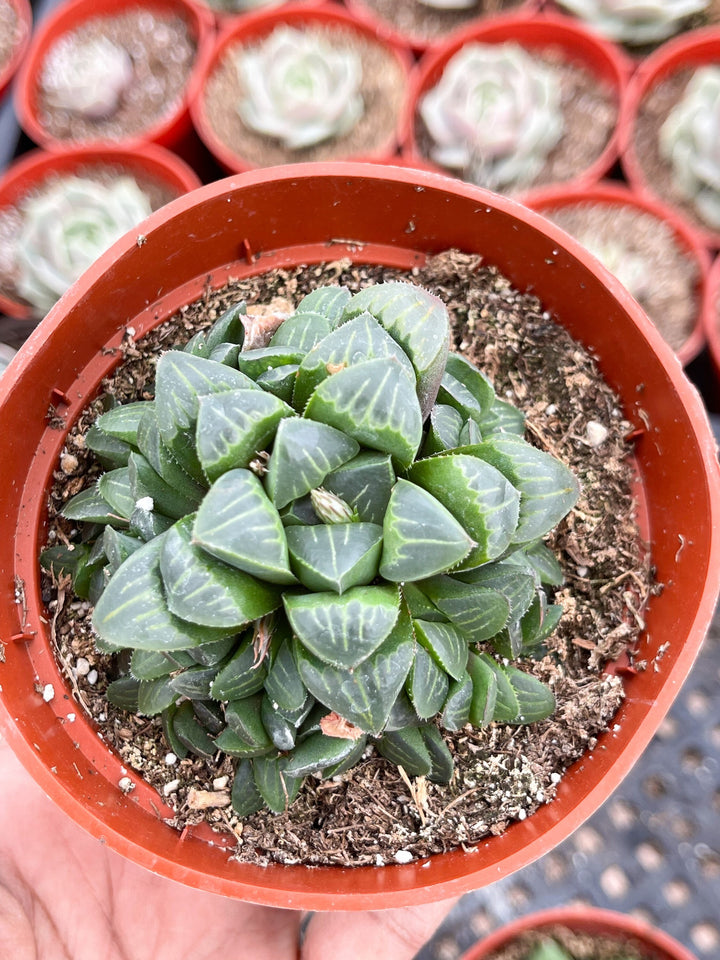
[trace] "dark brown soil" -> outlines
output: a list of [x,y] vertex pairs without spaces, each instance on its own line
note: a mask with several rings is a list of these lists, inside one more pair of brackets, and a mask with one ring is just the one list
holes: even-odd
[[477,0],[466,10],[444,10],[434,9],[416,0],[362,0],[362,5],[382,20],[407,37],[417,41],[434,42],[467,23],[480,17],[518,8],[524,4],[524,0]]
[[633,142],[636,155],[645,183],[661,199],[679,209],[690,223],[705,229],[712,226],[702,218],[692,201],[686,199],[675,184],[671,164],[660,155],[659,142],[659,131],[673,108],[682,98],[694,71],[690,67],[674,72],[651,89],[640,104],[633,134]]
[[12,55],[16,45],[19,41],[18,18],[14,7],[6,0],[0,0],[0,73]]
[[631,940],[620,940],[605,936],[596,936],[583,933],[576,933],[562,926],[548,928],[542,932],[532,931],[522,935],[506,947],[491,954],[487,960],[530,960],[532,950],[547,941],[554,941],[566,950],[572,960],[657,960],[654,954],[650,954],[638,943]]
[[[175,15],[163,16],[140,7],[115,15],[94,18],[59,39],[46,55],[37,83],[37,119],[48,134],[59,140],[76,142],[98,140],[118,141],[140,134],[171,114],[180,104],[195,60],[196,45],[188,24],[182,17]],[[73,46],[99,36],[105,37],[126,50],[133,60],[134,76],[115,113],[104,119],[93,120],[49,104],[44,89],[48,72],[54,70],[54,64],[72,56]]]
[[[559,142],[549,154],[543,167],[532,183],[520,184],[514,189],[504,189],[504,193],[517,194],[531,187],[566,182],[579,176],[602,154],[614,132],[618,117],[619,106],[616,92],[584,68],[568,63],[560,49],[549,48],[543,51],[543,55],[533,54],[536,58],[559,74],[564,130]],[[432,141],[418,112],[416,112],[415,127],[416,142],[421,155],[430,160]]]
[[616,244],[622,255],[623,266],[627,271],[629,259],[635,259],[637,267],[637,285],[630,290],[672,348],[677,351],[683,346],[695,326],[701,306],[699,294],[700,268],[696,260],[690,256],[677,240],[669,224],[652,215],[628,205],[578,203],[542,213],[594,251],[609,243]]
[[[591,357],[556,324],[533,296],[519,294],[494,268],[482,266],[479,257],[447,252],[413,271],[413,279],[440,295],[451,310],[455,348],[477,361],[492,379],[498,392],[527,411],[529,438],[572,466],[584,489],[579,503],[549,541],[564,566],[566,583],[555,595],[565,612],[544,659],[522,665],[550,684],[559,704],[553,717],[525,728],[494,724],[483,730],[468,727],[448,740],[457,771],[448,787],[401,777],[398,769],[371,751],[358,767],[330,781],[307,779],[296,802],[282,815],[257,814],[240,822],[228,805],[233,762],[226,759],[217,764],[169,758],[158,720],[131,716],[110,707],[102,693],[115,668],[112,659],[96,652],[89,624],[90,605],[73,598],[65,584],[59,592],[48,584],[46,599],[60,663],[80,703],[99,724],[101,735],[118,750],[125,764],[148,779],[178,810],[172,824],[179,829],[204,820],[237,841],[234,856],[243,861],[354,865],[400,862],[476,842],[488,834],[501,834],[510,820],[524,819],[553,797],[564,768],[595,745],[598,732],[607,728],[623,697],[622,680],[603,671],[606,661],[633,649],[642,628],[644,608],[652,589],[649,560],[634,520],[628,422]],[[397,271],[342,262],[269,273],[208,294],[136,344],[130,331],[125,341],[125,361],[105,388],[123,401],[151,395],[153,355],[184,340],[241,297],[281,309],[318,284],[336,282],[357,286],[399,275]],[[58,466],[49,504],[51,517],[93,478],[83,436],[95,415],[97,404],[73,428]],[[67,521],[52,523],[51,542],[72,533]],[[199,811],[197,791],[207,791],[213,806]]]
[[391,155],[395,149],[400,111],[406,94],[406,75],[388,48],[350,29],[326,26],[312,28],[312,32],[324,37],[336,47],[351,47],[360,55],[362,69],[361,92],[365,110],[356,125],[343,135],[300,150],[291,150],[275,139],[255,132],[243,123],[236,108],[244,92],[233,58],[242,45],[231,47],[208,80],[203,97],[208,121],[218,138],[247,166],[269,166],[288,162],[336,160],[362,157],[389,144]]

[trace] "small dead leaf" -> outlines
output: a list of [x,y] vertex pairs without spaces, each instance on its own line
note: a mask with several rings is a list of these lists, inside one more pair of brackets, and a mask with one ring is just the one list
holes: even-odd
[[188,807],[193,810],[204,810],[214,808],[220,808],[229,806],[231,802],[230,794],[226,791],[209,791],[192,788],[188,791],[187,800]]
[[326,736],[352,740],[357,740],[364,735],[364,731],[336,713],[332,712],[320,720],[321,730]]

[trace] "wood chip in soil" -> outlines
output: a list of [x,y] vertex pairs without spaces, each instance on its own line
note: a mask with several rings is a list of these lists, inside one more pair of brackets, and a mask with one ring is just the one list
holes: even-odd
[[[541,52],[532,51],[533,57],[559,75],[563,121],[563,133],[558,143],[548,155],[543,166],[531,183],[522,183],[502,191],[515,196],[528,188],[566,182],[579,176],[600,157],[610,141],[617,123],[619,108],[617,93],[605,82],[582,67],[567,61],[567,55],[560,49],[549,46]],[[416,144],[421,155],[430,160],[433,142],[416,108],[415,125]],[[463,179],[472,180],[468,171],[449,171],[457,173]],[[486,186],[478,181],[478,186]]]
[[[191,758],[170,764],[158,719],[125,715],[108,704],[102,693],[117,671],[113,659],[96,652],[90,627],[91,605],[46,581],[45,597],[59,662],[84,709],[93,717],[102,737],[118,751],[124,763],[144,776],[178,811],[171,824],[178,829],[204,821],[234,841],[234,856],[241,861],[344,865],[380,865],[445,851],[502,833],[510,821],[525,818],[553,797],[564,768],[595,746],[598,734],[608,727],[623,697],[622,680],[603,671],[604,664],[627,650],[636,669],[644,667],[641,636],[643,611],[653,590],[650,562],[635,522],[630,449],[625,439],[631,427],[589,354],[546,314],[534,296],[518,293],[494,267],[482,265],[480,258],[452,251],[431,258],[410,277],[441,297],[451,313],[454,347],[485,369],[500,396],[526,410],[529,439],[572,466],[584,490],[576,507],[548,540],[563,565],[567,581],[554,597],[565,612],[542,661],[521,663],[553,688],[558,704],[555,715],[540,723],[522,727],[493,724],[483,730],[467,728],[447,739],[456,764],[452,783],[443,787],[419,778],[406,783],[397,768],[371,751],[356,768],[326,782],[308,776],[298,798],[284,814],[259,813],[240,822],[228,806],[193,809],[191,791],[226,791],[233,773],[233,760],[211,763]],[[344,283],[352,288],[408,274],[344,260],[319,266],[274,271],[210,292],[136,343],[129,332],[124,341],[124,361],[103,388],[122,402],[152,397],[153,362],[162,351],[187,339],[239,299],[286,309],[319,284]],[[99,401],[86,410],[69,435],[49,499],[50,543],[68,539],[73,528],[57,515],[63,504],[99,472],[84,446],[84,435],[100,408]],[[77,658],[85,658],[97,675],[94,685],[76,671]],[[600,422],[608,433],[600,444],[590,427]]]
[[405,73],[389,48],[368,38],[356,30],[335,26],[306,26],[306,30],[338,48],[344,47],[355,50],[360,57],[362,70],[361,94],[364,106],[363,114],[353,128],[343,135],[297,150],[288,149],[279,140],[256,132],[242,122],[237,108],[243,96],[243,88],[235,63],[235,57],[242,48],[241,44],[230,46],[205,84],[203,100],[208,122],[219,139],[244,165],[262,167],[291,162],[336,160],[363,156],[387,147],[389,154],[394,153],[400,112],[406,94],[407,82]]

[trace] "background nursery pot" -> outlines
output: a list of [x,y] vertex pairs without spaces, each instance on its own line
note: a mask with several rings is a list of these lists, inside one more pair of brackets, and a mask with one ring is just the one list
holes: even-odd
[[[554,213],[581,206],[590,206],[606,212],[625,208],[629,214],[645,215],[654,219],[653,243],[657,243],[657,228],[665,228],[668,239],[676,248],[676,257],[685,257],[694,268],[695,278],[690,294],[683,298],[686,302],[695,297],[694,318],[688,325],[685,338],[681,344],[675,348],[681,363],[685,366],[698,356],[704,344],[702,307],[705,297],[709,267],[709,258],[706,250],[699,240],[695,231],[671,208],[648,197],[641,197],[623,185],[609,182],[605,182],[585,187],[567,188],[560,186],[531,191],[523,198],[526,205],[552,219]],[[657,322],[661,329],[666,312],[659,309]],[[623,247],[617,253],[622,257],[627,248]],[[623,239],[619,229],[617,239]],[[654,275],[651,269],[649,275]]]
[[[258,171],[208,185],[158,211],[144,224],[145,244],[128,235],[98,260],[36,330],[0,382],[0,476],[5,494],[2,505],[0,636],[7,639],[0,669],[2,727],[10,744],[46,792],[76,821],[125,855],[155,871],[209,891],[276,906],[313,909],[373,909],[441,899],[487,884],[525,865],[565,838],[608,797],[650,740],[687,675],[711,619],[720,575],[719,479],[713,439],[700,400],[660,335],[618,283],[559,229],[511,201],[432,173],[362,164],[308,164]],[[483,254],[521,290],[531,288],[549,310],[598,357],[603,375],[623,400],[626,416],[637,424],[641,511],[646,512],[654,562],[666,590],[650,604],[643,653],[649,660],[668,645],[660,667],[629,676],[615,730],[601,737],[589,763],[584,758],[568,770],[553,801],[472,851],[457,850],[414,863],[355,868],[241,865],[194,830],[182,837],[162,822],[169,809],[141,778],[128,796],[117,787],[127,772],[80,711],[70,724],[66,714],[77,711],[54,660],[40,591],[37,555],[44,536],[47,489],[68,429],[118,359],[113,353],[129,324],[139,336],[227,277],[253,276],[274,268],[348,257],[355,261],[408,268],[449,247]],[[46,700],[40,694],[50,684],[56,695]],[[48,425],[48,405],[57,414]]]
[[[22,61],[29,43],[32,29],[32,10],[28,0],[10,0],[4,4],[15,18],[15,28],[2,38],[3,46],[10,41],[10,48],[4,47],[7,52],[7,57],[2,57],[2,48],[0,48],[0,98],[2,96],[13,78]],[[7,28],[3,23],[2,28],[4,32]]]
[[[188,105],[198,81],[198,65],[213,32],[213,18],[209,10],[184,0],[152,0],[140,3],[133,0],[71,0],[51,12],[37,27],[25,61],[19,73],[15,93],[15,108],[20,126],[34,142],[50,150],[62,149],[73,141],[56,137],[43,122],[40,97],[40,79],[46,59],[51,52],[70,35],[88,23],[99,18],[115,18],[125,13],[146,11],[155,16],[180,17],[187,27],[189,37],[195,45],[194,56],[184,91],[173,90],[174,101],[154,119],[149,119],[135,132],[126,136],[105,134],[101,130],[75,142],[89,143],[118,142],[128,143],[153,142],[167,147],[192,149],[198,142],[192,143],[192,127]],[[167,59],[165,51],[160,59]]]
[[707,342],[712,361],[715,374],[715,397],[716,403],[720,403],[720,257],[716,257],[709,272],[703,315],[704,334]]
[[[14,207],[55,177],[77,176],[89,173],[95,168],[115,168],[143,181],[155,184],[173,199],[199,186],[200,180],[191,168],[181,159],[162,147],[146,144],[129,149],[122,147],[77,147],[52,153],[41,150],[33,151],[14,163],[0,179],[0,214]],[[27,303],[0,292],[0,310],[9,316],[24,320],[33,318],[33,312]]]
[[654,960],[697,960],[681,943],[666,934],[632,917],[617,912],[588,907],[558,907],[520,918],[495,931],[464,954],[461,960],[486,960],[524,935],[538,931],[552,935],[552,928],[563,927],[575,933],[608,938],[617,941],[621,953],[623,944],[631,944]]

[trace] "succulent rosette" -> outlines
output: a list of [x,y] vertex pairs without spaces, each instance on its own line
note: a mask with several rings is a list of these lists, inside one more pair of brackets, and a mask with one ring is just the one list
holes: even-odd
[[22,224],[15,250],[18,294],[42,315],[47,312],[75,280],[113,243],[151,214],[150,200],[131,176],[119,176],[107,183],[80,177],[61,177],[54,180],[35,195],[28,196],[21,206]]
[[720,228],[720,66],[706,66],[697,70],[690,80],[682,97],[669,114],[661,128],[659,138],[660,153],[672,166],[673,181],[684,198],[692,201],[701,217],[714,228]]
[[103,35],[77,40],[71,36],[60,39],[50,51],[45,61],[40,81],[41,88],[49,105],[91,119],[104,119],[114,114],[120,105],[122,97],[135,76],[132,58],[125,49]]
[[239,303],[181,349],[166,351],[157,363],[154,399],[117,406],[102,414],[86,435],[86,444],[107,467],[98,482],[70,499],[63,514],[85,532],[75,544],[47,549],[43,565],[72,575],[75,592],[94,603],[93,624],[100,650],[117,654],[125,672],[107,688],[111,702],[146,715],[161,715],[170,748],[179,756],[215,757],[219,750],[237,760],[231,803],[241,817],[261,808],[285,810],[308,773],[328,777],[350,768],[372,747],[410,774],[447,782],[454,764],[443,732],[494,722],[527,723],[547,717],[554,708],[554,694],[523,665],[556,627],[561,610],[548,601],[545,586],[561,582],[560,567],[542,540],[575,504],[579,484],[565,465],[523,439],[523,414],[496,396],[487,378],[462,356],[449,352],[449,322],[443,302],[419,286],[391,281],[351,294],[344,286],[321,287],[304,297],[266,345],[244,350],[245,306]]
[[331,35],[316,30],[279,26],[259,44],[240,49],[236,55],[236,64],[243,92],[238,111],[244,124],[255,132],[280,140],[289,150],[299,150],[345,134],[355,126],[364,110],[361,92],[362,68],[360,57],[350,46],[332,40]]
[[710,4],[708,0],[625,0],[558,0],[563,7],[590,25],[608,39],[632,45],[640,45],[662,41],[679,32],[690,17],[706,10]]
[[470,43],[463,46],[448,62],[438,83],[424,95],[419,105],[420,115],[432,142],[430,156],[437,164],[459,172],[467,179],[493,190],[511,189],[529,185],[538,175],[549,153],[558,142],[563,130],[559,80],[555,73],[515,43],[492,44]]

